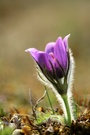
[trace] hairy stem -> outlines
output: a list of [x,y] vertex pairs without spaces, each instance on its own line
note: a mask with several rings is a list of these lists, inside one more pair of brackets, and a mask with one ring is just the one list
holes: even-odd
[[61,96],[64,102],[65,107],[66,111],[65,122],[68,126],[70,126],[72,121],[71,118],[70,106],[69,105],[68,98],[67,94],[65,94]]

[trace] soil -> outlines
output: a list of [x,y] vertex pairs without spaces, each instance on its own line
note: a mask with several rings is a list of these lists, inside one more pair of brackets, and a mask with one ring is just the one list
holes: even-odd
[[[0,118],[3,124],[1,125],[3,125],[2,129],[4,130],[7,126],[8,127],[12,129],[13,129],[11,134],[14,135],[90,135],[90,102],[88,102],[88,105],[80,106],[79,106],[80,111],[78,111],[78,118],[74,121],[72,121],[71,126],[66,126],[62,124],[58,121],[53,119],[53,120],[49,118],[45,121],[42,122],[38,124],[35,124],[35,113],[34,115],[24,114],[20,113],[19,110],[15,109],[15,108],[10,110],[10,112],[4,113],[4,111],[0,114]],[[41,107],[38,108],[39,111],[44,113],[45,110]],[[58,110],[60,113],[60,114],[63,112],[58,109]],[[1,126],[0,128],[1,130]]]

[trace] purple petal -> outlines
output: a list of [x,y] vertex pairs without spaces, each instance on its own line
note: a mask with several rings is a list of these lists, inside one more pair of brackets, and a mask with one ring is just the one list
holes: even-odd
[[26,52],[29,52],[37,63],[43,68],[45,67],[46,69],[51,71],[52,69],[51,65],[49,61],[51,61],[51,58],[48,53],[42,52],[43,51],[38,51],[38,50],[34,48],[29,48],[31,49],[27,49]]
[[30,48],[26,50],[25,51],[25,52],[29,52],[35,60],[36,61],[38,62],[38,50],[34,48]]
[[61,37],[60,37],[56,40],[56,44],[54,48],[54,54],[55,58],[56,58],[64,70],[65,69],[67,68],[67,55],[65,47],[63,41]]
[[45,52],[49,54],[50,52],[54,52],[54,50],[55,42],[51,42],[47,44],[45,48]]
[[67,51],[68,51],[68,39],[70,36],[70,34],[68,34],[63,40],[64,45]]

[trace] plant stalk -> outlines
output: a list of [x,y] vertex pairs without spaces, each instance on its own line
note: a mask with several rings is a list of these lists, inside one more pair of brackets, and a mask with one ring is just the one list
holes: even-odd
[[54,110],[52,106],[52,105],[48,92],[47,88],[45,87],[46,92],[48,99],[50,105],[52,110],[52,113],[55,114]]
[[64,102],[65,107],[66,111],[67,118],[66,116],[65,121],[65,123],[69,126],[70,126],[72,121],[71,118],[70,106],[69,105],[68,98],[67,94],[65,94],[61,96]]

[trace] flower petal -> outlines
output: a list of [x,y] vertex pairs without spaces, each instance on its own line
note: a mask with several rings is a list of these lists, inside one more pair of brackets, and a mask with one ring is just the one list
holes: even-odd
[[68,34],[63,40],[63,41],[66,51],[68,51],[68,39],[70,36],[70,34]]
[[49,54],[50,52],[54,52],[54,50],[55,42],[51,42],[47,44],[45,48],[45,52]]
[[46,53],[42,51],[38,51],[38,50],[34,48],[29,48],[31,49],[27,49],[26,52],[29,52],[37,63],[43,68],[45,67],[47,70],[51,71],[52,70],[51,63],[50,65],[51,58],[48,53]]
[[38,62],[38,50],[34,48],[30,48],[26,50],[25,51],[25,52],[29,52],[34,59],[34,60]]
[[61,37],[59,37],[56,41],[56,43],[54,49],[54,55],[55,57],[58,61],[64,70],[65,69],[67,68],[67,54],[63,41]]

